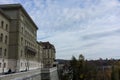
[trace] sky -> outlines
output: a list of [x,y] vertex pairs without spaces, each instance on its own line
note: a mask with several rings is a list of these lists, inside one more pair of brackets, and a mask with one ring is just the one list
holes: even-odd
[[38,27],[39,29],[37,33],[37,40],[40,41],[48,41],[54,45],[56,49],[56,58],[59,59],[71,59],[72,56],[78,57],[81,53],[82,54],[84,55],[86,59],[95,59],[104,58],[102,59],[109,58],[120,58],[120,0],[0,0],[0,4],[5,4],[18,3],[22,4],[35,23]]

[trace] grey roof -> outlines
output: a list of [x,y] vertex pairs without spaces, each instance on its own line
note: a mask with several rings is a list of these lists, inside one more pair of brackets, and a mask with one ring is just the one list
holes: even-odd
[[42,46],[50,46],[47,48],[51,48],[55,49],[54,45],[49,42],[40,42],[38,43]]
[[28,14],[21,4],[0,4],[0,8],[3,9],[12,9],[16,8],[14,9],[18,8],[19,9],[20,8],[30,20],[32,23],[36,28],[37,30],[38,28],[34,22]]

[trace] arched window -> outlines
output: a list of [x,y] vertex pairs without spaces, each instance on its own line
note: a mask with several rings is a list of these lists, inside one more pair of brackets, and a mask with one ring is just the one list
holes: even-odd
[[21,32],[23,33],[23,26],[21,29],[22,31]]
[[3,40],[3,34],[1,32],[0,37],[0,42],[4,41]]
[[8,24],[6,24],[6,28],[5,28],[7,32],[8,30]]
[[7,45],[7,43],[8,39],[7,41],[8,38],[6,34],[5,38],[5,42]]
[[23,38],[21,36],[21,46],[23,43]]
[[0,64],[0,69],[1,67],[1,62]]
[[3,29],[4,25],[4,21],[1,21],[1,26]]
[[21,56],[22,58],[23,51],[21,49]]

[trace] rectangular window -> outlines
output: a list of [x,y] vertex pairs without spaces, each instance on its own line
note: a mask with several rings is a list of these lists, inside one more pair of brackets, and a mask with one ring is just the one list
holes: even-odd
[[21,56],[22,58],[23,51],[21,49]]
[[0,37],[0,42],[4,41],[3,40],[3,34],[1,32]]
[[5,38],[5,42],[7,45],[8,38],[6,34]]
[[21,36],[21,46],[23,43],[23,38]]
[[6,67],[6,63],[4,63],[4,69]]
[[21,31],[23,34],[23,28],[22,26]]
[[6,48],[4,51],[4,56],[6,56],[7,50]]
[[2,57],[2,48],[0,48],[0,57]]
[[4,25],[4,21],[1,21],[1,26],[3,29]]
[[0,69],[1,67],[1,62],[0,64]]

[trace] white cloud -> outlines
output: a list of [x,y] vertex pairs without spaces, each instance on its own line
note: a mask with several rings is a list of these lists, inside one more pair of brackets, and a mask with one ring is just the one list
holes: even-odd
[[[80,53],[84,53],[85,56],[90,59],[93,58],[97,58],[101,57],[105,58],[106,57],[110,58],[111,57],[115,57],[117,54],[119,57],[119,52],[120,50],[118,49],[120,44],[119,39],[120,41],[119,35],[120,35],[119,31],[120,27],[120,2],[117,0],[37,0],[25,1],[24,3],[19,0],[14,0],[17,2],[19,2],[24,5],[25,9],[29,12],[30,15],[38,26],[39,27],[38,36],[38,40],[43,41],[49,41],[54,44],[57,50],[57,58],[59,58],[70,59],[72,55],[78,56]],[[3,1],[2,3],[12,3],[15,1],[11,0],[5,0],[6,2]],[[86,41],[85,39],[86,37]],[[110,54],[111,52],[111,56]]]
[[[64,55],[70,56],[74,55],[72,54],[78,55],[78,54],[86,52],[85,54],[87,57],[88,58],[89,58],[91,54],[92,59],[93,58],[98,57],[96,58],[102,57],[106,58],[104,56],[106,53],[106,57],[113,57],[108,55],[109,49],[111,49],[111,51],[109,52],[114,53],[114,50],[116,54],[117,54],[115,50],[117,49],[119,43],[118,42],[114,43],[108,43],[107,44],[108,40],[112,41],[111,38],[114,38],[111,35],[114,30],[119,29],[119,25],[120,25],[118,22],[119,20],[118,16],[115,15],[119,13],[120,12],[115,10],[120,10],[116,7],[120,5],[119,4],[118,2],[114,0],[109,3],[109,1],[101,0],[101,3],[90,7],[90,6],[84,9],[74,7],[72,8],[66,8],[66,7],[62,9],[62,12],[64,13],[59,13],[63,16],[59,16],[56,18],[61,19],[59,18],[63,19],[59,22],[57,21],[53,21],[55,22],[53,26],[51,27],[54,29],[59,32],[54,32],[52,33],[56,34],[51,37],[42,40],[48,40],[54,43],[56,46],[58,52],[58,56],[57,57],[59,58],[60,54],[62,58],[67,58],[66,57],[66,56],[64,57]],[[96,34],[97,37],[98,32],[101,37],[94,40],[89,39],[87,42],[83,40],[81,40],[81,38],[87,35],[89,36],[91,34]],[[107,33],[109,34],[110,36],[102,37],[102,34],[100,33]],[[117,39],[119,40],[118,36],[116,36],[115,40]],[[114,47],[110,46],[110,45],[114,44]],[[91,47],[90,47],[87,45],[91,44]],[[106,48],[108,48],[108,51],[106,51]],[[88,47],[85,47],[86,44]],[[76,23],[78,24],[76,27]],[[115,35],[117,34],[113,34],[113,36]],[[50,29],[52,29],[51,28],[47,28]],[[110,32],[111,32],[110,34],[108,33]],[[53,17],[55,16],[50,16]],[[61,28],[56,28],[59,27]],[[83,27],[82,29],[80,28]],[[71,30],[68,29],[70,28]],[[50,13],[52,13],[51,11]],[[101,46],[100,44],[101,42]],[[88,55],[89,53],[89,57]],[[80,23],[81,22],[83,23]],[[97,44],[94,44],[95,43]],[[63,57],[62,55],[63,54]],[[93,56],[94,55],[96,56]],[[70,57],[69,58],[70,60]]]
[[0,0],[0,4],[9,4],[14,2],[14,0]]

